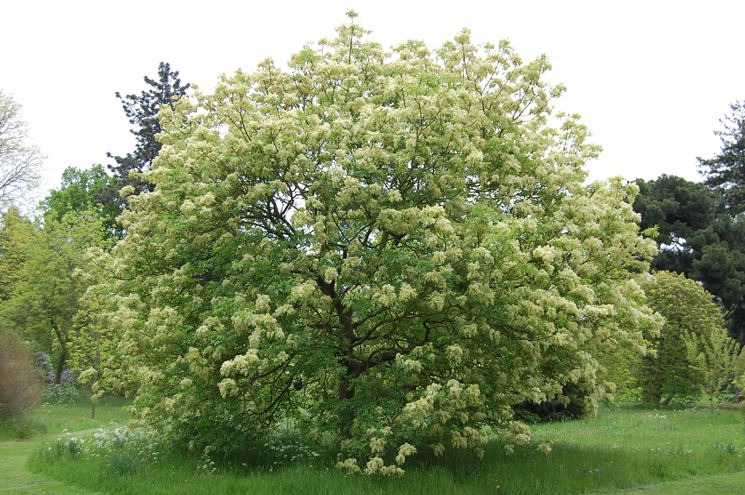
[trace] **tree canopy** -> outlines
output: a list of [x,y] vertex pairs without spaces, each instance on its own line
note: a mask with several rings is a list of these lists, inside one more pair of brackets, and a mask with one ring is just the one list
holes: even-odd
[[134,150],[124,156],[116,156],[109,153],[109,157],[114,159],[115,165],[108,166],[118,181],[118,188],[110,191],[110,197],[104,198],[108,200],[118,199],[117,190],[130,184],[138,192],[153,189],[143,178],[141,174],[150,168],[161,147],[156,137],[162,130],[161,125],[157,117],[159,111],[166,106],[170,107],[181,97],[185,94],[190,85],[181,83],[178,71],[172,71],[169,63],[161,62],[158,67],[158,74],[156,79],[145,76],[144,81],[148,87],[139,94],[131,94],[123,95],[116,91],[116,97],[121,101],[122,107],[132,127],[131,132],[136,138],[136,145]]
[[699,167],[705,178],[705,184],[721,192],[722,196],[722,207],[732,215],[736,215],[745,211],[745,102],[740,101],[732,104],[730,108],[731,113],[725,116],[721,121],[723,129],[715,133],[720,137],[722,146],[720,152],[714,157],[707,159],[699,158]]
[[45,217],[55,220],[60,220],[67,213],[81,214],[87,211],[92,211],[101,218],[107,229],[113,234],[119,234],[120,229],[116,222],[116,218],[121,212],[121,200],[115,201],[107,201],[106,197],[110,190],[119,187],[116,178],[109,176],[101,165],[96,165],[86,170],[70,167],[64,170],[60,188],[51,190],[41,204],[41,209]]
[[745,339],[745,219],[733,216],[719,208],[721,197],[719,193],[708,188],[703,184],[691,182],[679,177],[664,175],[653,181],[637,180],[641,191],[634,204],[634,209],[641,214],[641,228],[646,229],[658,228],[660,249],[653,263],[653,268],[681,273],[692,279],[702,282],[706,290],[715,295],[724,308],[731,335],[743,343]]
[[583,163],[598,152],[575,115],[553,115],[550,101],[564,91],[543,81],[550,64],[542,57],[526,62],[507,44],[475,46],[466,30],[436,50],[411,40],[386,52],[353,21],[339,28],[336,37],[295,53],[286,71],[266,59],[255,72],[223,77],[212,94],[197,93],[161,110],[163,148],[145,179],[155,187],[129,199],[131,208],[121,216],[128,234],[113,250],[111,320],[121,327],[120,349],[129,381],[137,387],[136,409],[170,438],[206,452],[228,453],[248,448],[279,422],[289,421],[320,442],[336,444],[346,469],[395,474],[414,452],[467,448],[480,452],[492,429],[508,432],[511,443],[525,443],[530,436],[519,426],[508,428],[514,403],[560,395],[563,384],[582,381],[597,399],[609,388],[595,356],[602,349],[643,346],[642,331],[658,324],[637,281],[655,250],[654,242],[641,237],[631,205],[638,188],[615,181],[584,186]]
[[0,293],[0,326],[9,329],[36,345],[35,350],[48,352],[56,357],[55,379],[58,383],[69,354],[69,342],[74,319],[87,286],[80,280],[78,271],[86,267],[85,252],[89,247],[105,248],[112,243],[102,221],[95,211],[68,212],[58,218],[48,214],[43,224],[31,222],[20,215],[16,209],[10,209],[3,217],[3,225],[0,231],[0,281],[3,289]]
[[5,206],[8,202],[21,200],[30,188],[36,185],[38,177],[38,171],[41,161],[41,155],[37,147],[29,142],[26,130],[26,123],[22,120],[20,112],[21,106],[11,97],[0,90],[0,207]]
[[707,343],[719,332],[724,332],[724,322],[721,310],[711,295],[698,282],[688,279],[683,275],[659,270],[644,285],[645,292],[652,308],[665,318],[665,322],[658,336],[652,338],[652,347],[655,352],[644,357],[639,375],[645,400],[655,403],[668,403],[673,399],[695,396],[703,384],[702,374],[694,369],[694,361],[689,356],[687,343],[693,339]]

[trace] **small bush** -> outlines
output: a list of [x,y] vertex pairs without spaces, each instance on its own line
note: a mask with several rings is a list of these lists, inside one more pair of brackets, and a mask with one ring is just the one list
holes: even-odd
[[0,441],[11,440],[22,440],[31,438],[38,434],[46,433],[46,427],[40,421],[27,418],[11,418],[2,421],[0,424]]
[[28,409],[38,404],[41,394],[41,378],[40,373],[19,339],[9,334],[0,333],[0,419],[6,419],[20,416]]
[[76,382],[64,382],[59,384],[48,384],[44,387],[42,397],[42,402],[49,405],[60,404],[73,404],[80,400],[84,395]]
[[570,383],[563,386],[562,396],[539,403],[530,401],[523,402],[512,407],[516,419],[530,424],[535,423],[581,419],[594,413],[594,408],[589,398],[589,390],[581,385]]
[[69,434],[63,434],[54,441],[46,443],[40,450],[35,453],[36,457],[43,462],[47,463],[51,463],[64,458],[75,458],[80,456],[85,450],[85,440],[79,437]]
[[119,475],[128,475],[138,472],[144,472],[159,463],[161,455],[161,443],[153,430],[139,428],[120,427],[108,430],[99,429],[91,437],[80,437],[74,434],[63,434],[53,441],[47,443],[35,453],[35,460],[47,464],[51,464],[61,460],[76,458],[83,456],[99,459],[105,468]]
[[47,405],[62,404],[72,404],[83,398],[85,394],[79,382],[78,382],[76,373],[68,369],[63,370],[60,377],[60,383],[55,383],[55,373],[49,354],[45,352],[41,352],[37,354],[36,362],[37,366],[41,371],[45,378],[45,385],[42,394],[42,403]]

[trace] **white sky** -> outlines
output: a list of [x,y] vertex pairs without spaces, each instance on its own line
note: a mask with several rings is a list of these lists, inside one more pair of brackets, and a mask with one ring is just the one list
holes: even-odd
[[697,181],[696,156],[709,157],[719,150],[719,139],[712,134],[731,102],[745,98],[745,64],[741,63],[745,46],[745,2],[735,1],[500,1],[323,1],[155,1],[1,0],[0,5],[0,89],[12,94],[21,105],[32,137],[46,155],[42,190],[58,186],[62,170],[69,165],[86,168],[94,163],[108,163],[106,151],[122,155],[134,147],[129,125],[113,92],[138,93],[144,88],[143,75],[155,76],[158,62],[167,60],[184,81],[211,89],[219,74],[251,69],[267,55],[282,63],[306,42],[332,36],[349,7],[361,13],[358,22],[373,32],[372,37],[386,47],[414,37],[436,47],[465,27],[471,28],[476,43],[509,39],[525,59],[545,52],[554,66],[550,80],[563,83],[570,89],[557,105],[563,110],[580,113],[604,151],[600,159],[588,165],[593,179],[617,175],[650,179],[667,172]]

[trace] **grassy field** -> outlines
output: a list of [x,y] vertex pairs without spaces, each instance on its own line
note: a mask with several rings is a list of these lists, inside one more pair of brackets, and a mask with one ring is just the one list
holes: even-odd
[[89,430],[114,424],[121,424],[127,421],[128,416],[124,409],[126,402],[109,398],[99,406],[96,420],[90,419],[90,406],[85,403],[64,405],[42,406],[33,411],[23,421],[0,422],[0,495],[91,495],[98,493],[67,482],[56,480],[44,475],[30,471],[27,465],[29,457],[44,441],[56,438],[61,433],[66,430],[71,431]]
[[106,398],[97,408],[95,420],[91,418],[91,407],[86,400],[71,404],[51,405],[42,405],[31,412],[25,417],[19,420],[0,422],[0,441],[7,440],[23,440],[46,434],[58,434],[64,431],[78,431],[104,427],[110,424],[120,424],[126,422],[128,418],[125,408],[129,403],[121,399]]
[[[439,466],[426,465],[410,470],[405,477],[393,479],[349,477],[334,469],[308,466],[299,466],[272,471],[222,472],[208,473],[198,469],[198,461],[166,458],[155,465],[134,461],[126,471],[90,458],[63,458],[49,463],[36,454],[28,463],[22,463],[43,439],[54,439],[61,430],[86,430],[126,419],[119,404],[101,408],[98,421],[90,421],[79,406],[60,406],[39,410],[34,416],[50,432],[36,440],[0,443],[0,493],[108,493],[140,495],[249,493],[254,494],[428,494],[577,494],[582,493],[665,494],[742,494],[745,486],[745,433],[741,417],[736,411],[714,410],[651,411],[647,410],[603,410],[599,416],[590,420],[535,426],[536,441],[552,440],[554,450],[547,456],[529,449],[520,449],[510,456],[505,455],[499,445],[492,445],[484,462],[474,463],[469,456],[453,456]],[[46,483],[58,483],[52,491],[21,491],[34,486],[44,487]],[[15,478],[15,488],[4,486],[16,470],[23,473]]]

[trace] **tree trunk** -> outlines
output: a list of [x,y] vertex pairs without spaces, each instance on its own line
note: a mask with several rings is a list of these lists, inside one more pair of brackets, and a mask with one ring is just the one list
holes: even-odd
[[338,396],[340,403],[339,411],[340,433],[343,440],[351,437],[351,429],[356,415],[353,407],[350,403],[354,395],[354,390],[351,385],[351,380],[362,372],[355,364],[352,358],[353,354],[355,338],[354,325],[351,310],[344,307],[342,300],[335,287],[335,282],[327,282],[320,275],[316,280],[317,285],[323,294],[331,298],[334,310],[339,320],[343,344],[337,355],[344,369],[344,373],[340,380],[338,390]]
[[96,403],[93,401],[91,401],[91,419],[95,419],[96,411]]
[[341,377],[338,390],[338,395],[340,403],[339,415],[340,425],[340,434],[343,440],[351,437],[351,431],[354,420],[356,416],[354,408],[351,403],[351,399],[353,399],[355,394],[353,389],[350,384],[351,376],[350,366],[345,366],[345,375]]
[[54,384],[61,384],[61,376],[66,362],[67,354],[67,349],[62,347],[57,363],[55,371],[55,375]]
[[67,343],[61,330],[57,325],[53,316],[50,319],[51,328],[52,328],[58,340],[59,345],[61,350],[60,355],[58,359],[57,366],[55,372],[55,384],[61,384],[61,375],[63,371],[67,356],[67,349],[66,345]]

